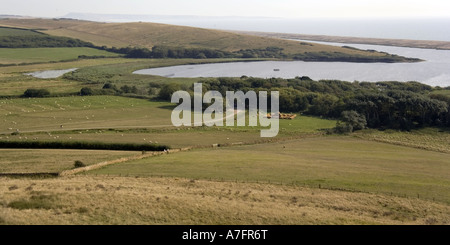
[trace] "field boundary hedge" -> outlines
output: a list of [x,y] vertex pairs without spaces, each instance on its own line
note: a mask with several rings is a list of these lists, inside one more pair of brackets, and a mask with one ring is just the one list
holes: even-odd
[[143,144],[121,143],[114,143],[92,142],[55,142],[33,141],[32,142],[26,141],[23,142],[19,141],[0,141],[0,148],[17,149],[69,149],[92,150],[105,150],[128,151],[162,151],[170,149],[170,147],[165,145],[151,144]]

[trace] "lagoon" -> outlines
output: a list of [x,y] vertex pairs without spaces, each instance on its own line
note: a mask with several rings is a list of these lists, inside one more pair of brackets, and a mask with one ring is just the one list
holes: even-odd
[[293,78],[297,76],[308,76],[314,80],[327,79],[334,79],[346,81],[366,81],[370,82],[385,81],[417,81],[428,85],[445,87],[450,86],[450,50],[442,50],[409,48],[388,46],[355,44],[329,43],[323,43],[325,44],[341,46],[349,46],[361,49],[371,49],[409,57],[419,58],[426,61],[415,63],[362,63],[340,62],[315,62],[293,61],[267,61],[245,62],[218,63],[206,64],[174,66],[140,70],[134,72],[134,74],[153,75],[168,77],[237,77],[246,76],[266,78],[276,77],[283,78]]
[[57,78],[67,73],[74,71],[75,71],[79,68],[71,68],[73,69],[59,70],[52,70],[38,71],[29,73],[25,73],[25,75],[29,75],[34,77],[37,78],[46,79]]

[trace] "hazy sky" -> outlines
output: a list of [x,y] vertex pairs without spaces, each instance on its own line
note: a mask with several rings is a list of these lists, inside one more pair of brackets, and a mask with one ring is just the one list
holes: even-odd
[[0,14],[9,14],[45,17],[59,17],[71,12],[86,13],[117,14],[147,14],[180,15],[227,16],[257,16],[294,18],[311,17],[345,17],[349,18],[358,17],[450,17],[450,1],[445,0],[338,0],[225,0],[112,0],[0,0]]

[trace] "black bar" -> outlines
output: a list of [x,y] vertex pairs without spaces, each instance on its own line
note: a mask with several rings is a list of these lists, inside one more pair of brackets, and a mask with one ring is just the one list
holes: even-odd
[[364,244],[370,241],[384,244],[394,242],[404,243],[408,241],[417,241],[424,238],[428,244],[441,238],[445,240],[448,233],[448,226],[183,226],[173,226],[0,226],[0,235],[4,240],[9,236],[16,241],[24,241],[21,239],[29,239],[34,242],[38,238],[60,236],[71,240],[76,243],[89,241],[89,243],[96,242],[110,242],[127,241],[127,244],[139,243],[150,244],[156,244],[156,241],[171,242],[175,244],[233,244],[237,243],[254,244],[288,244],[292,241],[296,244],[321,244],[327,242],[354,242],[360,244]]

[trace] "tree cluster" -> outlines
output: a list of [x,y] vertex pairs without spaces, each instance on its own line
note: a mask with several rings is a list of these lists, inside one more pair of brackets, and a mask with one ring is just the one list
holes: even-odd
[[151,50],[147,48],[137,47],[130,47],[118,48],[114,47],[110,48],[105,47],[101,47],[101,49],[112,52],[123,54],[128,58],[192,58],[196,59],[217,58],[231,58],[238,57],[234,54],[229,52],[212,49],[202,48],[188,48],[178,47],[158,46],[154,46]]
[[334,61],[357,62],[371,63],[372,62],[383,62],[387,63],[400,62],[414,62],[421,61],[418,59],[401,57],[403,56],[391,55],[386,53],[382,56],[361,55],[349,54],[338,52],[308,52],[297,54],[291,54],[289,55],[283,52],[283,48],[271,46],[273,47],[254,49],[248,49],[232,52],[203,48],[191,48],[160,46],[154,46],[151,50],[146,48],[131,47],[119,48],[112,47],[112,48],[103,47],[99,48],[111,52],[123,54],[129,58],[191,58],[195,59],[218,58],[265,58],[290,59],[308,61]]
[[[277,78],[265,79],[249,77],[235,78],[214,78],[202,80],[204,91],[215,90],[225,95],[226,91],[235,91],[240,90],[246,92],[252,90],[256,92],[261,91],[279,91],[280,96],[279,100],[280,112],[296,112],[329,118],[342,119],[342,125],[348,129],[351,125],[351,131],[366,127],[373,128],[389,128],[407,130],[428,126],[450,126],[450,98],[444,95],[440,96],[429,94],[434,89],[430,86],[415,82],[379,82],[375,83],[363,82],[348,82],[333,80],[326,80],[314,81],[305,76],[292,79],[285,79]],[[160,99],[170,100],[170,96],[178,87],[166,85],[161,91]]]

